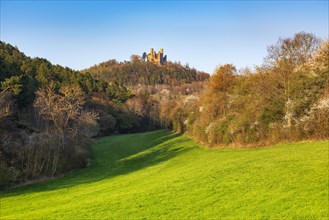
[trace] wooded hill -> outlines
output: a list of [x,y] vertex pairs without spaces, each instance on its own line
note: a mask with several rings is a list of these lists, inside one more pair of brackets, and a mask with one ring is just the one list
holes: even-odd
[[93,77],[89,74],[82,74],[69,68],[51,64],[48,60],[40,58],[30,58],[11,45],[0,41],[0,66],[1,70],[0,79],[0,188],[13,183],[19,183],[57,175],[86,165],[89,156],[90,138],[99,135],[104,135],[122,132],[128,132],[135,128],[137,123],[133,116],[124,105],[125,101],[133,96],[126,88],[115,82],[109,83]]
[[158,65],[150,62],[146,62],[142,61],[137,55],[132,55],[131,61],[119,62],[115,60],[110,60],[81,71],[82,73],[94,75],[97,79],[101,79],[109,81],[115,81],[122,85],[128,86],[141,85],[147,85],[166,84],[174,86],[180,85],[186,83],[190,83],[199,81],[203,81],[209,78],[209,74],[204,72],[198,71],[194,68],[190,68],[186,65],[184,66],[178,63],[167,62],[163,65]]
[[124,102],[129,96],[127,90],[116,83],[110,84],[102,80],[96,79],[89,74],[82,74],[67,67],[63,67],[59,65],[52,65],[48,60],[41,58],[30,58],[18,50],[18,48],[0,41],[0,65],[1,69],[0,80],[2,84],[2,90],[10,90],[18,99],[17,103],[21,106],[27,106],[33,102],[37,89],[50,83],[53,82],[57,85],[55,86],[78,84],[86,94],[90,94],[94,92],[105,92],[109,98]]

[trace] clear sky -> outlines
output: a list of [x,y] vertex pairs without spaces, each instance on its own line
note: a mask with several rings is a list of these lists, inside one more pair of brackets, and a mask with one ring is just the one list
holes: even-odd
[[45,58],[54,63],[80,70],[110,59],[115,59],[119,61],[129,60],[132,54],[140,55],[144,52],[148,52],[151,46],[156,50],[164,48],[169,60],[181,62],[197,69],[212,73],[217,65],[221,64],[232,63],[239,68],[261,64],[267,52],[267,46],[275,44],[280,37],[290,37],[301,31],[310,32],[322,38],[328,38],[328,1],[180,1],[15,1],[1,1],[1,40],[16,46],[28,56]]

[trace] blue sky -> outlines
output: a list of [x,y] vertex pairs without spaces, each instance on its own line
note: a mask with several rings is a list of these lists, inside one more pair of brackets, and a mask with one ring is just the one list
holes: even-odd
[[148,52],[150,47],[157,49],[164,48],[169,60],[174,61],[179,61],[183,64],[189,63],[190,66],[211,73],[215,70],[216,66],[221,64],[232,63],[240,68],[262,64],[268,46],[276,43],[279,37],[290,37],[301,31],[310,32],[322,38],[328,38],[328,1],[180,1],[32,1],[1,1],[1,23],[0,34],[1,40],[16,46],[28,56],[45,58],[54,63],[80,70],[110,59],[115,59],[119,61],[129,60],[132,54],[140,55],[144,52]]

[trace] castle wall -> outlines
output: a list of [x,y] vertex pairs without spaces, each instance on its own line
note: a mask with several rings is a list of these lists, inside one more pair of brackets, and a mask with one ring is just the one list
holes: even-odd
[[147,56],[147,60],[150,62],[157,63],[155,64],[163,65],[166,61],[166,57],[164,60],[164,55],[163,51],[165,51],[161,48],[158,53],[154,52],[154,49],[152,48],[150,48],[150,52]]

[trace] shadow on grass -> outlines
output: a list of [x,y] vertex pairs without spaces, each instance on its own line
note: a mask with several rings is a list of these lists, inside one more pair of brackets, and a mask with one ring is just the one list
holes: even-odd
[[39,183],[5,191],[0,193],[1,197],[9,197],[27,193],[48,191],[73,187],[83,184],[86,184],[103,180],[130,173],[147,168],[168,160],[190,149],[186,147],[182,147],[182,143],[188,141],[183,139],[171,140],[181,135],[163,130],[157,131],[144,133],[106,137],[97,139],[93,149],[94,157],[92,161],[92,166],[78,171],[61,178],[41,183]]

